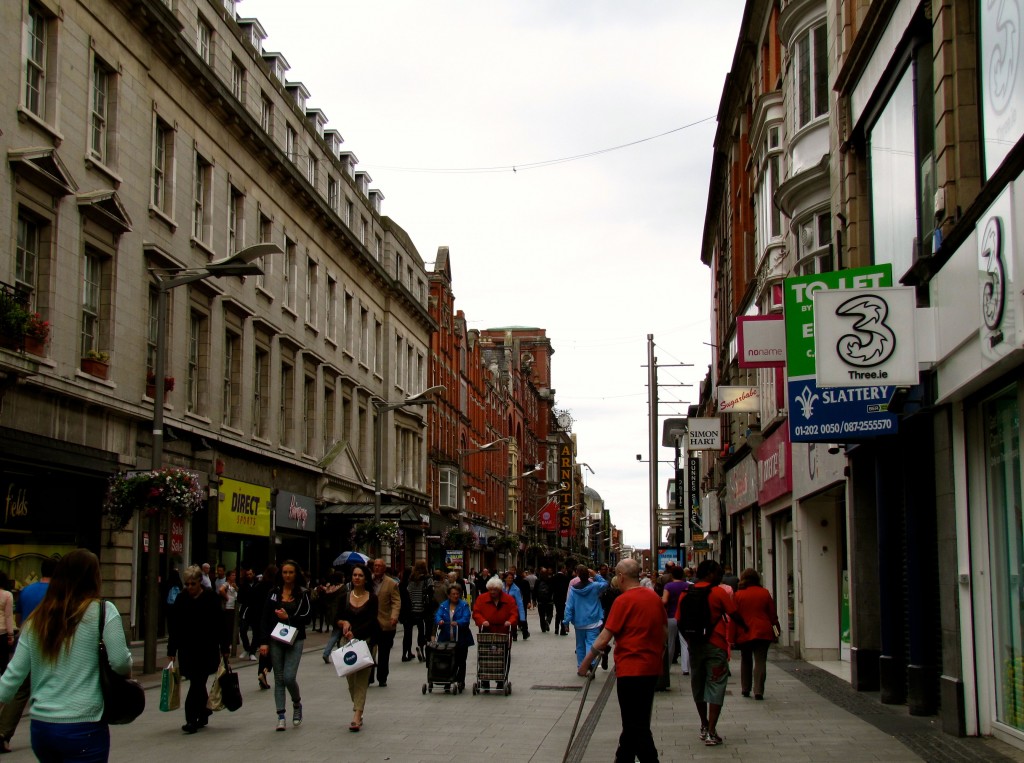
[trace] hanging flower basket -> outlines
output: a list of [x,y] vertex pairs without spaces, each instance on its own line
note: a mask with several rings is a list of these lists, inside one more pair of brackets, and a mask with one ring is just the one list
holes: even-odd
[[117,529],[122,529],[128,524],[136,511],[143,511],[146,515],[165,514],[180,518],[188,518],[204,507],[207,496],[194,472],[175,467],[167,467],[158,470],[137,472],[118,472],[110,478],[103,511],[110,518]]
[[393,521],[385,520],[378,521],[374,520],[365,520],[354,525],[351,532],[352,543],[357,547],[364,547],[372,545],[393,545],[399,538],[400,533],[398,523]]
[[478,538],[475,532],[469,530],[465,530],[455,527],[450,527],[443,535],[441,541],[445,549],[475,549],[478,542]]
[[496,538],[490,542],[490,546],[496,551],[501,552],[508,552],[519,549],[521,544],[521,539],[516,535],[505,535]]
[[549,549],[546,545],[538,543],[533,543],[526,547],[526,552],[529,554],[540,556],[546,555],[549,551]]

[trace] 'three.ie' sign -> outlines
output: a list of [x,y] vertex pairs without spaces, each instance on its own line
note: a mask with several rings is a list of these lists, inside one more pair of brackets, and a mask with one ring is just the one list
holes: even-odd
[[688,436],[687,449],[692,450],[717,450],[721,449],[720,430],[720,418],[699,418],[689,417],[688,422]]

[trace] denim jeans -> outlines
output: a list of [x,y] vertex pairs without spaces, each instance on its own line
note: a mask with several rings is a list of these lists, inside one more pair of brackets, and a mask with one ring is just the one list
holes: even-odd
[[285,694],[286,688],[294,704],[301,704],[300,690],[297,681],[297,673],[304,646],[304,640],[298,639],[292,646],[273,640],[269,644],[274,676],[274,694],[277,712],[282,714],[285,710]]
[[33,751],[40,763],[104,763],[108,760],[110,748],[110,738],[108,724],[101,722],[62,723],[53,723],[32,719],[30,726],[31,744]]
[[335,627],[331,630],[331,634],[323,651],[323,656],[326,658],[330,658],[330,654],[337,646],[342,636],[342,632],[339,628]]

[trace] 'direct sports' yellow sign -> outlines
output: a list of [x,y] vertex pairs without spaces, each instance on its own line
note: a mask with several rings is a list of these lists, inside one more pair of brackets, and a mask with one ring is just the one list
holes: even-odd
[[270,533],[271,514],[270,501],[271,492],[269,488],[249,483],[228,479],[221,479],[218,515],[218,531],[223,532],[269,537]]

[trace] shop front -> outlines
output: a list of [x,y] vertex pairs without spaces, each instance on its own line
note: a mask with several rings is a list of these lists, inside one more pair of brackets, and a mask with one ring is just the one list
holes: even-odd
[[[85,547],[97,553],[106,566],[114,561],[104,557],[102,532],[103,524],[102,509],[108,478],[117,468],[116,455],[95,449],[0,427],[0,494],[3,504],[0,520],[0,569],[11,578],[16,591],[39,578],[41,562],[45,558],[58,558],[79,547]],[[110,575],[111,569],[104,565],[104,576]]]
[[301,569],[305,570],[308,577],[316,578],[322,567],[320,560],[316,558],[317,511],[315,501],[312,497],[302,495],[283,490],[277,490],[274,504],[275,534],[274,538],[275,554],[278,563],[288,559],[297,562]]
[[792,588],[793,582],[792,503],[793,468],[792,457],[794,447],[790,444],[788,423],[784,421],[767,436],[755,452],[758,474],[758,506],[757,541],[758,551],[756,568],[761,573],[762,584],[772,593],[780,619],[784,626],[779,643],[788,644],[792,642],[794,620]]
[[229,569],[235,569],[243,564],[251,566],[259,573],[269,562],[278,562],[278,554],[271,554],[271,491],[269,487],[222,477],[218,488],[216,518],[217,560],[206,560],[212,564],[220,563]]
[[732,465],[725,475],[726,486],[725,503],[728,530],[723,542],[721,563],[732,567],[736,570],[742,570],[744,566],[754,566],[756,540],[758,481],[757,464],[752,453],[748,453],[739,462]]

